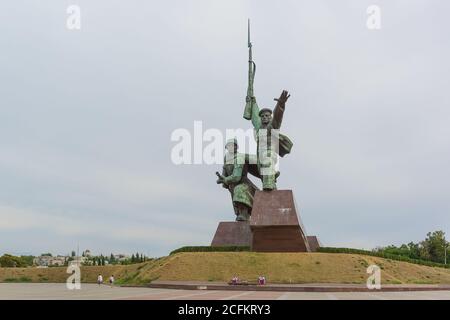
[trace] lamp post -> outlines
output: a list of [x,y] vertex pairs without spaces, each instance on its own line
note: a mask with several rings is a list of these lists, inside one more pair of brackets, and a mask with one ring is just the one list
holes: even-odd
[[445,237],[444,239],[444,264],[447,265],[447,252],[448,244],[450,244],[446,242]]
[[448,247],[450,243],[450,242],[447,242],[444,236],[443,240],[444,252],[444,265],[447,265],[447,253]]

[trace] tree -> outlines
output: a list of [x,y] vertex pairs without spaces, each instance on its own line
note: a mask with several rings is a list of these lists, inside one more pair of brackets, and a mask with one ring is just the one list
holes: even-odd
[[445,234],[442,230],[427,233],[427,238],[421,243],[428,255],[430,260],[437,262],[444,263],[444,258],[445,252],[444,254],[445,242]]
[[73,250],[72,249],[71,256],[74,257],[76,256],[76,252]]
[[8,254],[4,254],[4,255],[0,257],[0,266],[3,267],[26,267],[26,263],[19,257]]
[[405,256],[410,256],[410,253],[408,247],[405,245],[403,245],[399,247],[393,246],[395,245],[391,245],[383,248],[381,248],[381,252],[385,253],[398,255]]
[[393,245],[385,247],[377,248],[373,251],[384,253],[395,254],[395,255],[406,256],[412,259],[426,260],[435,262],[444,263],[444,259],[445,253],[444,249],[445,245],[445,232],[441,231],[436,231],[427,233],[427,238],[419,243],[410,242],[407,244],[402,244],[399,248]]
[[27,256],[22,255],[21,257],[20,255],[20,258],[24,266],[31,266],[33,265],[33,261],[35,257],[31,255],[25,255]]
[[411,242],[407,244],[407,246],[409,250],[410,254],[410,258],[415,259],[420,259],[420,245],[413,242]]

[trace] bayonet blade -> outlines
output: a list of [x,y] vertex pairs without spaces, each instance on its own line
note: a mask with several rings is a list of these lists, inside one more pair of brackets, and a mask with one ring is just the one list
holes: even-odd
[[248,19],[248,46],[250,49],[252,45],[250,39],[250,19]]

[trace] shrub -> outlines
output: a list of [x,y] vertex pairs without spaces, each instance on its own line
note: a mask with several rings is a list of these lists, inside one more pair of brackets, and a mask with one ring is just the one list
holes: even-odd
[[175,250],[170,253],[170,255],[181,252],[235,252],[250,251],[250,247],[248,246],[186,246]]
[[412,259],[408,257],[400,255],[390,254],[392,253],[377,252],[359,249],[345,248],[321,247],[317,249],[317,252],[330,253],[340,253],[357,254],[373,256],[388,259],[407,262],[415,264],[423,265],[433,267],[437,267],[450,269],[450,265],[447,265],[426,260]]
[[6,278],[5,277],[4,282],[31,282],[32,280],[31,278],[24,276],[23,276],[19,278]]

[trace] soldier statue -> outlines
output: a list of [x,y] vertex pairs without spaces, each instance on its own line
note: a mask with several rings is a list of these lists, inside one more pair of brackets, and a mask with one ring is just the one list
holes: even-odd
[[253,204],[253,198],[256,190],[258,189],[247,176],[249,172],[254,175],[258,176],[256,167],[249,159],[249,155],[238,153],[238,143],[236,139],[232,139],[226,143],[226,153],[223,167],[222,174],[216,173],[218,177],[217,183],[230,191],[231,196],[236,217],[236,221],[248,221],[250,217]]
[[251,120],[255,131],[255,137],[257,144],[257,159],[259,174],[262,180],[263,190],[269,191],[276,189],[276,180],[279,173],[275,169],[276,164],[278,159],[278,155],[282,157],[290,152],[293,144],[288,137],[279,133],[279,131],[282,121],[286,102],[290,96],[286,90],[283,90],[279,98],[274,99],[277,103],[273,111],[267,107],[259,110],[254,93],[253,87],[256,70],[256,65],[252,58],[252,44],[250,41],[250,23],[248,23],[248,45],[249,51],[248,84],[246,100],[246,104],[243,117],[248,120]]

